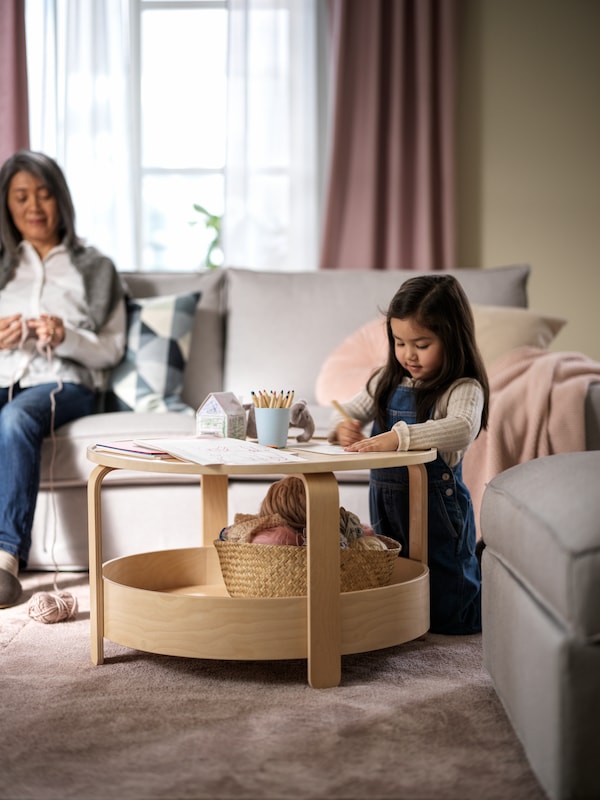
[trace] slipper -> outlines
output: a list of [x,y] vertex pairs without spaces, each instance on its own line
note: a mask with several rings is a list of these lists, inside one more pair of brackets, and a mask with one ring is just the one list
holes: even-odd
[[16,604],[20,599],[22,592],[22,587],[19,580],[9,571],[0,568],[0,608],[6,608]]

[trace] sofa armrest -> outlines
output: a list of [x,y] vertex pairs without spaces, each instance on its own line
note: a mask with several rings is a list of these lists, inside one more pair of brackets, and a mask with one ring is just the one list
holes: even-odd
[[585,420],[586,450],[600,450],[600,382],[589,384],[585,402]]

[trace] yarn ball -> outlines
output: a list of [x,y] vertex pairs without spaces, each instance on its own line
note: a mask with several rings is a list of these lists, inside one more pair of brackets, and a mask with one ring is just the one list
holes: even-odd
[[256,544],[289,545],[297,546],[304,544],[304,538],[303,534],[293,530],[288,526],[280,526],[262,530],[253,537],[251,541]]
[[353,549],[370,550],[388,550],[387,546],[385,543],[375,536],[364,536],[352,541],[348,546]]
[[78,605],[77,600],[70,592],[59,592],[55,593],[45,592],[38,592],[31,597],[28,607],[28,613],[30,617],[36,621],[47,624],[55,623],[75,618],[78,610]]
[[306,496],[303,482],[299,477],[291,475],[284,478],[272,484],[262,502],[260,510],[260,515],[268,515],[277,514],[292,528],[302,531],[306,526]]

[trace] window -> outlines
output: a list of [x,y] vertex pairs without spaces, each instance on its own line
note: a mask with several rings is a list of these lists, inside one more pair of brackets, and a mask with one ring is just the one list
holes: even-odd
[[[203,265],[222,218],[223,264],[264,269],[309,269],[317,267],[318,172],[317,125],[317,5],[325,0],[87,0],[84,4],[64,0],[27,0],[27,27],[32,147],[55,157],[65,171],[76,204],[78,233],[107,253],[122,270],[195,270]],[[211,228],[195,206],[203,207],[213,216]]]
[[[182,270],[196,269],[203,264],[216,232],[206,225],[206,217],[193,208],[197,204],[219,217],[223,214],[226,146],[227,52],[227,11],[225,2],[173,2],[142,0],[139,5],[140,148],[141,212],[141,246],[143,269],[163,269],[169,265]],[[220,257],[213,253],[213,260],[219,264]]]

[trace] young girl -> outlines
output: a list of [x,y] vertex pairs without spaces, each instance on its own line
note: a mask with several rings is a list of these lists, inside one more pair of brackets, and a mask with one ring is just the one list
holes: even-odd
[[[391,301],[386,317],[389,348],[387,363],[371,377],[366,387],[344,406],[351,422],[336,413],[332,420],[333,429],[329,438],[351,451],[401,451],[437,448],[437,460],[426,465],[428,473],[428,506],[431,632],[447,634],[471,634],[481,631],[481,575],[476,553],[476,528],[470,494],[462,479],[462,460],[465,450],[487,424],[489,389],[486,373],[475,339],[473,315],[468,301],[458,281],[450,275],[428,274],[406,280]],[[408,480],[406,467],[371,470],[370,482],[370,508],[371,524],[377,533],[401,541],[403,555],[408,557]],[[361,428],[374,420],[370,438],[365,438]]]

